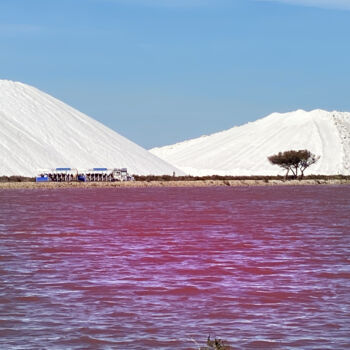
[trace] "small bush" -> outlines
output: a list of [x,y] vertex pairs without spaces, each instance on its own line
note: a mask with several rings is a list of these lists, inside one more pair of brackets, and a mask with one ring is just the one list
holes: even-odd
[[207,340],[207,346],[199,348],[201,349],[199,350],[233,350],[230,345],[225,342],[225,341],[218,338],[216,338],[213,340],[211,340],[210,335]]

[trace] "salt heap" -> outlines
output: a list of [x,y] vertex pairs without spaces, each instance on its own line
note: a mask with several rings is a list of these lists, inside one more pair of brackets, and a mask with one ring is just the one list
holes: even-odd
[[47,94],[35,88],[22,83],[4,80],[0,80],[0,175],[11,175],[36,176],[38,169],[46,168],[67,167],[82,169],[87,169],[95,167],[120,168],[126,167],[129,173],[142,175],[153,174],[158,175],[167,174],[172,175],[174,171],[178,175],[182,175],[181,171],[95,120]]
[[247,124],[224,131],[171,145],[150,150],[154,154],[189,174],[199,176],[216,174],[221,175],[270,175],[285,174],[284,170],[269,163],[267,157],[276,153],[291,150],[307,149],[320,157],[318,162],[307,169],[306,174],[339,174],[350,175],[350,113],[333,111],[315,110],[309,112],[302,110],[292,112],[283,114],[275,113],[251,123]]

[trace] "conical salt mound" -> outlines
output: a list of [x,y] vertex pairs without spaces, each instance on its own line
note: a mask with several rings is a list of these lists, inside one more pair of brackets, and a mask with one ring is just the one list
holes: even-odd
[[339,174],[350,175],[350,113],[340,112],[329,112],[321,110],[316,110],[309,112],[299,110],[297,111],[283,114],[275,113],[254,122],[210,135],[159,148],[153,148],[151,152],[187,173],[194,175],[276,175],[285,173],[280,167],[270,164],[267,157],[276,153],[291,150],[307,149],[321,158],[318,162],[307,169],[306,174],[323,174],[328,175]]
[[85,169],[96,167],[119,168],[127,168],[129,173],[142,175],[153,174],[158,175],[175,173],[178,175],[182,174],[180,170],[160,159],[146,150],[93,119],[62,102],[35,88],[21,83],[4,80],[0,80],[0,175],[13,175],[32,176],[36,175],[38,169],[62,167]]

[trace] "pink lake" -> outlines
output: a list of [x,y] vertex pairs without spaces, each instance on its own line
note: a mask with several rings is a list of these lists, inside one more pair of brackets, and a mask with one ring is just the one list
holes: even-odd
[[283,187],[103,189],[0,190],[0,349],[199,349],[192,339],[204,346],[208,335],[225,339],[236,349],[348,349],[350,345],[350,186],[287,186]]

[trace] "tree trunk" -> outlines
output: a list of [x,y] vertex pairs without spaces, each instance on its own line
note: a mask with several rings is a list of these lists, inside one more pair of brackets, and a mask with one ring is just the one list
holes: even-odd
[[297,175],[293,169],[292,167],[289,169],[287,170],[291,170],[293,175],[293,178],[296,178],[296,174]]

